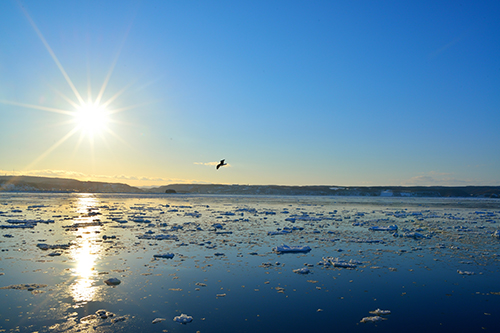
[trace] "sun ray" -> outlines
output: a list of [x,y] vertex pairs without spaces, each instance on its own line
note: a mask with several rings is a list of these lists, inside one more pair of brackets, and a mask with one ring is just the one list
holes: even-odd
[[87,50],[87,98],[89,105],[92,101],[92,92],[91,85],[90,64],[89,60],[88,49]]
[[39,162],[42,160],[55,149],[69,138],[75,133],[77,132],[79,128],[75,127],[63,137],[58,141],[55,143],[37,158],[29,165],[24,169],[26,170],[30,169],[33,167]]
[[127,38],[132,26],[132,22],[131,22],[120,45],[117,53],[114,59],[102,85],[98,95],[95,101],[96,104],[100,104],[101,99],[108,84],[110,78],[118,61],[119,57],[124,46]]
[[55,54],[46,40],[24,7],[20,4],[22,10],[25,15],[37,34],[48,51],[54,61],[66,80],[75,95],[81,104],[84,102],[81,96],[69,77],[61,64]]
[[117,134],[110,129],[108,128],[106,128],[106,131],[121,142],[125,145],[130,148],[133,148],[131,144],[130,144],[122,138]]
[[61,97],[75,108],[77,108],[80,106],[64,94],[57,89],[53,87],[51,88]]
[[147,102],[133,105],[121,108],[110,110],[108,110],[108,112],[109,114],[113,114],[136,108],[144,106],[149,105],[155,102],[156,101],[149,101],[151,102]]
[[101,106],[106,107],[111,103],[117,98],[125,92],[135,81],[133,81],[127,85],[110,98],[105,102],[101,104]]
[[[67,95],[52,86],[52,90],[71,106],[68,110],[51,107],[16,102],[0,99],[0,103],[67,115],[69,119],[61,121],[56,121],[49,127],[74,124],[72,129],[32,161],[24,170],[32,169],[37,164],[44,159],[76,133],[80,132],[79,136],[71,153],[72,157],[79,154],[83,140],[88,141],[88,150],[90,154],[89,165],[94,172],[97,164],[96,155],[101,143],[113,153],[110,141],[111,136],[129,148],[135,148],[107,126],[110,123],[123,123],[109,117],[113,114],[145,106],[153,102],[149,102],[117,108],[111,111],[108,107],[136,83],[137,79],[133,80],[115,93],[103,103],[102,101],[119,58],[126,42],[134,20],[132,19],[119,46],[116,54],[95,99],[92,95],[92,88],[90,64],[90,57],[87,52],[87,84],[81,94],[75,86],[59,60],[40,30],[26,10],[18,0],[19,6],[61,73],[77,99],[72,98],[71,92]],[[98,90],[94,87],[94,93]]]
[[83,140],[84,136],[85,136],[83,132],[80,132],[80,135],[76,144],[73,150],[71,157],[73,158],[76,154],[76,152],[77,152],[80,145]]
[[4,104],[8,104],[18,106],[35,109],[51,112],[69,115],[73,116],[75,113],[71,111],[54,108],[41,106],[16,102],[12,101],[0,100],[0,102]]

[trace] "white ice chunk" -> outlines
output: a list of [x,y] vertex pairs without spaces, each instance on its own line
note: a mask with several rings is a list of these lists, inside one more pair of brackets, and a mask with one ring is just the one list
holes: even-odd
[[154,324],[167,320],[164,318],[156,318],[151,322]]
[[369,228],[369,230],[374,231],[395,231],[399,228],[395,225],[392,225],[388,226],[374,226]]
[[283,244],[281,245],[276,247],[272,249],[275,252],[280,253],[284,253],[303,252],[307,252],[311,251],[311,248],[308,246],[290,246]]
[[346,268],[356,268],[358,264],[359,264],[363,263],[352,259],[348,262],[339,258],[327,257],[323,257],[323,259],[325,266],[331,265],[335,267]]
[[270,231],[269,230],[268,235],[277,235],[288,234],[292,232],[289,230],[281,230],[279,231]]
[[181,314],[180,316],[175,316],[173,320],[182,324],[186,324],[192,321],[193,319],[192,317],[185,314]]
[[310,270],[307,268],[306,267],[302,268],[293,270],[294,273],[302,274],[306,274],[310,273]]
[[391,314],[391,311],[389,310],[382,310],[378,308],[379,309],[373,310],[375,311],[371,311],[368,313],[373,314],[378,316],[382,315],[386,315]]
[[170,259],[174,258],[174,253],[167,253],[163,254],[156,254],[152,256],[155,258],[159,258]]
[[379,316],[372,316],[370,317],[366,317],[362,318],[361,322],[363,323],[372,322],[376,322],[384,320],[386,320],[386,319]]
[[104,283],[108,285],[112,285],[114,286],[119,284],[122,282],[119,279],[115,278],[111,278],[109,279],[104,281]]

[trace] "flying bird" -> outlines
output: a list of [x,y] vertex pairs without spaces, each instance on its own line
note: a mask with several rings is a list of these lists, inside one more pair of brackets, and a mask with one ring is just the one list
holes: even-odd
[[228,163],[224,163],[225,159],[222,159],[218,165],[217,164],[216,169],[218,169],[222,166],[228,165],[226,164]]

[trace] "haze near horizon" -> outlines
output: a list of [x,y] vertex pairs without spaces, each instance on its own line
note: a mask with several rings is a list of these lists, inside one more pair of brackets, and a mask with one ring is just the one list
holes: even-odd
[[[500,156],[498,152],[500,112],[500,3],[492,1],[424,1],[413,3],[384,2],[276,1],[231,2],[227,1],[144,2],[126,1],[12,1],[0,3],[0,174],[42,176],[125,183],[134,186],[149,186],[173,183],[197,183],[366,186],[387,185],[500,185]],[[214,167],[223,158],[229,165],[218,170]]]

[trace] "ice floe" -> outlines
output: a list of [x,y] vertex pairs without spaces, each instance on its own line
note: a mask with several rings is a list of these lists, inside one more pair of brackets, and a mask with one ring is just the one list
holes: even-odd
[[47,287],[47,285],[45,284],[37,284],[34,283],[30,284],[23,284],[11,285],[4,287],[0,287],[0,289],[6,289],[23,290],[32,291],[38,289]]
[[155,318],[152,322],[152,324],[154,324],[162,322],[166,320],[165,318]]
[[173,253],[167,253],[163,254],[156,254],[152,256],[155,258],[170,259],[174,258],[175,254]]
[[182,314],[179,316],[174,317],[173,321],[175,321],[182,324],[186,324],[192,322],[193,318],[192,316],[189,316],[185,314]]
[[279,231],[268,231],[267,235],[280,235],[287,234],[291,233],[291,230],[281,230]]
[[372,322],[376,322],[385,320],[387,319],[380,316],[371,316],[369,317],[365,317],[359,322],[365,323]]
[[298,269],[294,269],[293,271],[294,273],[303,274],[309,274],[310,272],[310,270],[306,267],[305,267]]
[[368,228],[369,230],[374,231],[394,231],[398,230],[398,229],[397,225],[390,225],[388,226],[373,226]]
[[108,285],[115,286],[120,284],[122,282],[119,279],[115,278],[111,278],[104,281],[104,283]]
[[43,250],[47,250],[52,249],[50,250],[57,249],[63,249],[63,250],[67,249],[72,245],[70,244],[59,244],[51,245],[43,243],[40,243],[36,245],[39,249]]
[[378,316],[391,314],[391,311],[389,310],[382,310],[378,308],[377,309],[373,311],[369,311],[370,314],[373,314]]
[[357,267],[357,265],[362,264],[361,262],[352,259],[348,261],[335,257],[323,257],[323,262],[322,262],[325,267],[330,266],[342,268],[348,268],[353,269]]
[[311,248],[308,246],[290,246],[283,244],[271,249],[275,252],[280,253],[288,253],[303,252],[307,252],[311,251]]

